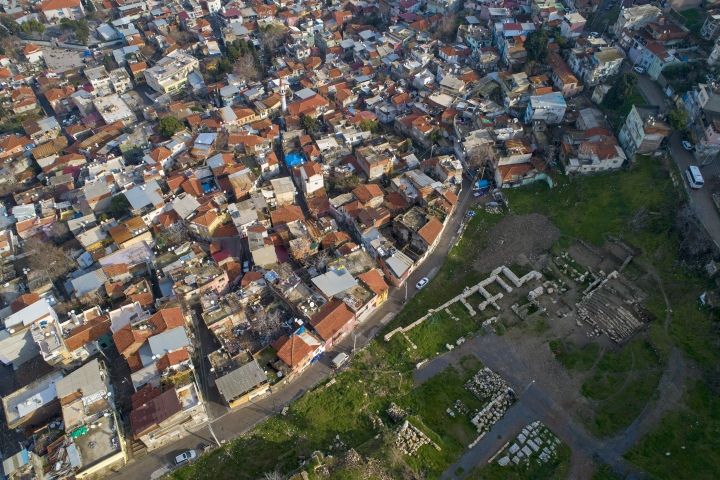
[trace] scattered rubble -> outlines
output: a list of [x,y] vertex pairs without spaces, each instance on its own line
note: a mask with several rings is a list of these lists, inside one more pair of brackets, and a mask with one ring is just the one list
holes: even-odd
[[479,411],[475,414],[471,421],[475,425],[479,432],[483,432],[487,431],[504,415],[507,410],[516,400],[516,396],[514,392],[500,376],[488,368],[484,367],[465,384],[465,388],[481,400],[489,402]]
[[416,453],[418,449],[424,445],[432,445],[439,450],[439,447],[432,442],[424,433],[410,423],[406,419],[398,431],[395,442],[395,445],[403,454],[412,456]]
[[397,423],[405,419],[407,415],[405,411],[393,402],[390,405],[387,410],[387,414],[392,421]]
[[496,463],[501,466],[507,466],[511,464],[527,464],[531,462],[546,463],[557,457],[557,450],[561,443],[559,439],[543,424],[538,420],[524,427],[514,440],[510,442],[503,450],[496,455]]

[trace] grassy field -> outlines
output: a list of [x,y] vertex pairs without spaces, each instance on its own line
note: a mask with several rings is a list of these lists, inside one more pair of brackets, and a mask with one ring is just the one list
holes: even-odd
[[622,478],[613,472],[611,468],[606,465],[602,465],[597,468],[591,480],[622,480]]
[[[557,187],[551,190],[545,185],[539,183],[527,188],[508,191],[512,211],[517,214],[538,213],[546,215],[561,231],[568,241],[579,237],[597,245],[602,244],[608,234],[622,237],[637,244],[646,252],[652,252],[661,245],[664,252],[674,252],[672,242],[672,220],[679,196],[674,191],[667,172],[659,164],[660,160],[642,156],[632,170],[611,174],[569,179],[565,177],[558,178]],[[632,217],[641,211],[654,212],[644,229],[628,228]]]
[[471,317],[468,311],[462,304],[458,302],[449,307],[450,315],[443,311],[436,312],[425,321],[406,334],[408,338],[417,348],[408,350],[408,356],[414,363],[447,351],[446,344],[454,345],[458,338],[469,335],[479,330],[482,319],[486,317],[479,312],[475,317]]
[[582,386],[582,393],[595,402],[594,417],[587,423],[590,430],[600,436],[608,436],[631,424],[651,399],[655,392],[665,365],[665,359],[657,351],[654,345],[639,336],[616,352],[605,352]]
[[[566,237],[560,242],[568,244],[578,237],[600,246],[609,234],[622,238],[642,251],[638,261],[655,269],[662,282],[672,309],[668,330],[664,329],[665,305],[659,291],[652,291],[647,307],[658,318],[644,337],[661,356],[675,345],[698,365],[706,380],[716,378],[715,370],[720,361],[717,329],[713,314],[698,308],[698,295],[707,288],[715,288],[698,272],[689,271],[678,260],[679,239],[673,225],[676,208],[682,201],[682,194],[673,188],[667,171],[660,163],[660,159],[642,158],[628,171],[573,180],[561,180],[558,187],[552,191],[543,186],[509,192],[510,203],[515,213],[539,212],[548,216],[561,230]],[[711,431],[719,431],[718,418],[719,404],[706,391],[699,387],[688,394],[688,409],[669,415],[658,429],[649,436],[629,455],[630,459],[660,478],[709,478],[719,470],[720,454],[717,448],[710,449],[709,445],[718,445],[717,440],[708,437]],[[632,342],[624,348],[641,361],[653,366],[648,379],[643,376],[628,384],[625,394],[597,410],[596,431],[608,432],[618,425],[632,421],[629,414],[623,419],[614,418],[618,412],[616,407],[638,411],[652,395],[658,374],[656,354],[639,343]],[[628,361],[623,350],[598,364],[607,372],[592,377],[585,386],[585,393],[600,399],[617,384]],[[572,368],[587,368],[592,360],[592,351],[560,350],[559,360]],[[644,213],[648,219],[639,226],[633,220]],[[690,418],[698,422],[698,428],[688,429]],[[670,458],[664,454],[671,450]]]
[[720,470],[720,457],[718,453],[718,432],[720,432],[720,398],[704,384],[697,384],[686,393],[686,408],[668,415],[662,421],[658,429],[641,441],[626,457],[657,478],[670,479],[686,478],[695,480],[716,479]]
[[570,342],[559,340],[554,340],[549,342],[549,346],[555,357],[565,368],[570,370],[587,371],[595,364],[600,354],[600,348],[596,343],[592,343],[579,347]]
[[459,371],[452,367],[437,375],[418,388],[411,392],[400,401],[400,406],[408,411],[416,414],[422,418],[425,424],[441,437],[445,445],[451,446],[454,453],[460,453],[478,434],[475,427],[470,422],[470,414],[463,415],[457,412],[454,418],[448,416],[447,409],[452,407],[456,400],[460,400],[472,412],[483,407],[482,402],[464,388],[464,384],[481,368],[481,364],[473,357],[469,357],[463,365],[463,369]]
[[569,342],[557,340],[552,341],[548,344],[556,357],[567,369],[583,375],[582,394],[594,402],[594,416],[584,419],[591,431],[600,436],[612,435],[632,422],[652,397],[662,374],[667,353],[662,346],[658,346],[644,335],[640,335],[617,351],[602,351],[595,342],[579,347]]

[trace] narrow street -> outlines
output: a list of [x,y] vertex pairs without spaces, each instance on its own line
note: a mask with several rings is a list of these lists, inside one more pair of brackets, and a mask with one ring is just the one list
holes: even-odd
[[[332,353],[312,365],[298,378],[289,384],[279,389],[274,389],[271,394],[248,405],[218,415],[211,420],[214,433],[221,442],[228,441],[248,431],[271,416],[280,413],[282,409],[332,375],[333,371],[329,364]],[[178,441],[151,452],[145,456],[131,461],[117,472],[106,478],[133,480],[151,478],[155,472],[166,471],[176,454],[187,449],[196,448],[201,444],[211,445],[215,443],[207,425]],[[455,210],[443,232],[441,239],[433,253],[411,274],[407,281],[409,287],[407,291],[409,299],[417,293],[414,287],[415,283],[422,277],[432,278],[441,268],[450,249],[455,243],[458,230],[473,199],[469,181],[465,180],[462,192]],[[392,289],[387,301],[356,329],[355,335],[347,335],[333,352],[344,351],[350,353],[355,342],[356,349],[367,345],[374,337],[402,308],[405,303],[405,288]],[[215,404],[211,406],[213,415],[219,413],[221,405]]]
[[[720,248],[720,217],[712,199],[712,190],[709,185],[697,190],[690,189],[685,178],[684,173],[689,165],[699,165],[706,183],[713,183],[709,180],[720,177],[720,162],[715,162],[705,166],[700,166],[692,154],[683,148],[681,142],[681,133],[676,131],[671,136],[668,141],[668,153],[675,163],[681,176],[678,180],[686,191],[692,208],[700,222],[701,222],[716,245]],[[646,75],[639,75],[637,85],[638,89],[648,103],[660,107],[662,113],[667,113],[672,106],[660,87]]]

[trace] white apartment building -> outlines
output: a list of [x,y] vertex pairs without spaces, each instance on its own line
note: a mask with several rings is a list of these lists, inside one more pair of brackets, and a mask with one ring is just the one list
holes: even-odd
[[199,61],[191,55],[176,50],[160,60],[157,64],[145,71],[145,78],[148,85],[156,91],[160,93],[170,93],[178,91],[186,85],[189,74],[199,67]]

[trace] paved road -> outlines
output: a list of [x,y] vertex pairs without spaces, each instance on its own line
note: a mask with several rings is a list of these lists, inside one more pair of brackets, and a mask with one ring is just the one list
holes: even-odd
[[[261,422],[273,415],[278,413],[286,406],[327,378],[333,373],[329,365],[329,354],[324,359],[312,365],[298,378],[288,385],[274,391],[268,396],[247,406],[221,414],[212,420],[212,427],[220,442],[230,440],[248,431]],[[132,461],[115,473],[106,478],[134,480],[152,477],[153,473],[166,468],[178,452],[191,448],[195,448],[200,444],[215,444],[207,425],[184,438]],[[411,276],[407,281],[410,286],[407,290],[408,297],[412,297],[416,292],[413,286],[421,278],[425,276],[431,278],[439,271],[450,249],[456,241],[456,234],[472,201],[470,183],[466,181],[456,209],[443,233],[440,241],[435,250]],[[405,288],[392,290],[387,301],[357,328],[355,340],[358,348],[367,344],[402,308],[405,302]],[[347,336],[334,351],[351,352],[353,345],[353,336]],[[218,405],[211,405],[212,413],[218,412]]]
[[[682,176],[680,180],[687,193],[694,212],[716,245],[720,248],[720,216],[717,211],[712,200],[712,191],[709,186],[696,190],[690,189],[683,174],[689,165],[699,165],[692,153],[685,150],[681,144],[681,132],[673,132],[668,142],[668,151]],[[662,112],[668,112],[672,106],[660,87],[646,75],[639,75],[637,85],[639,90],[648,103],[660,107]],[[716,162],[700,167],[707,183],[713,178],[720,176],[720,162]]]

